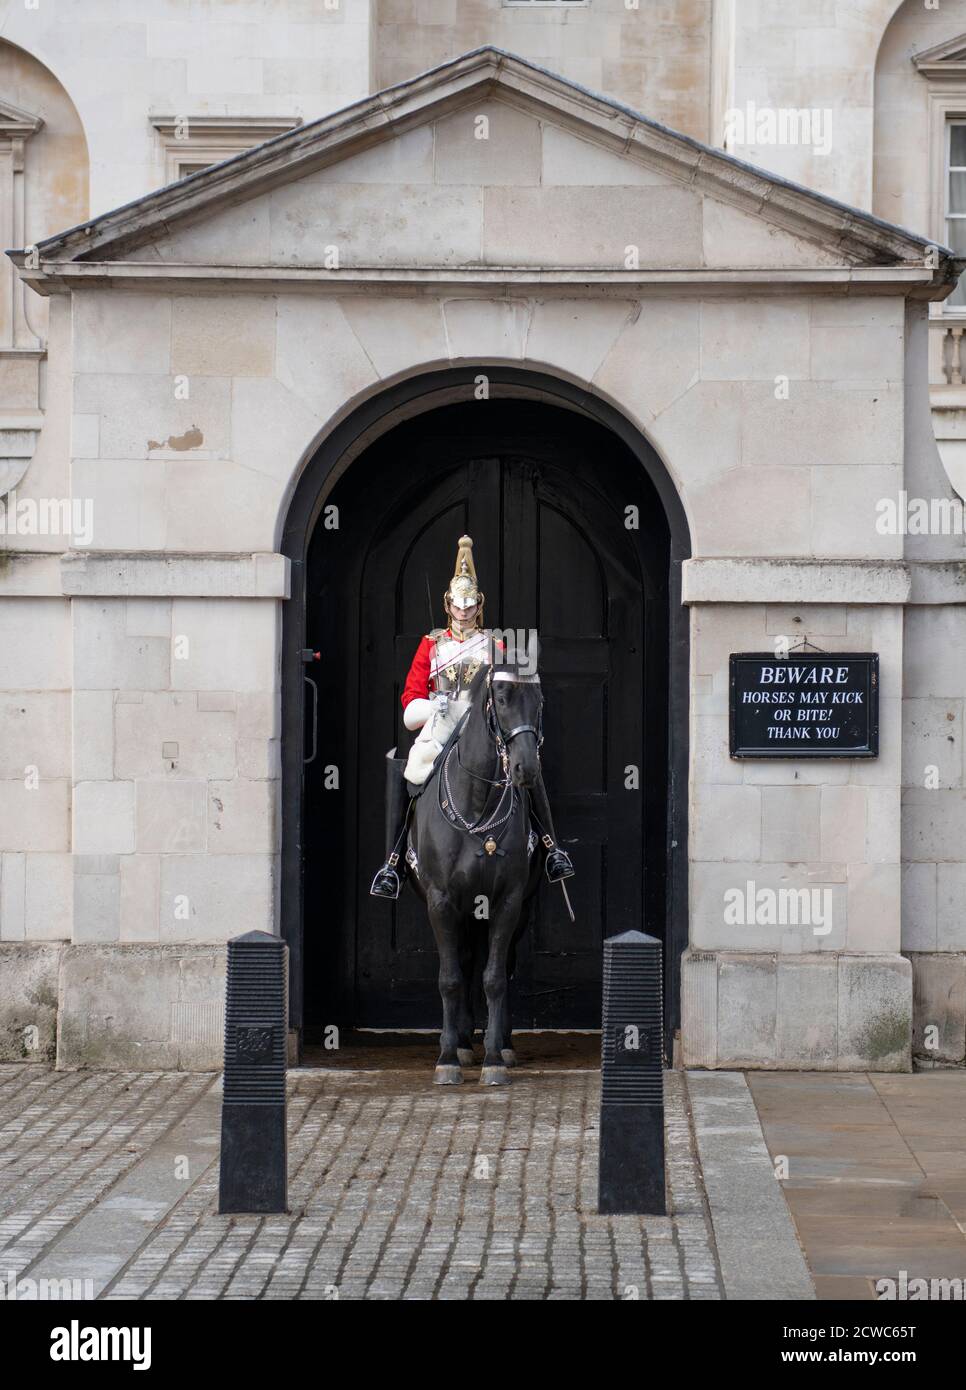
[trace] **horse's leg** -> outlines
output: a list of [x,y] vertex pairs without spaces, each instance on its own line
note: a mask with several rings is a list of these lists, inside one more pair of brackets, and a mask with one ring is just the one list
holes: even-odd
[[510,1080],[503,1054],[504,1040],[509,1022],[507,966],[510,943],[519,917],[520,903],[518,894],[512,894],[490,918],[489,951],[483,979],[488,1011],[485,1038],[485,1055],[480,1079],[482,1084],[495,1085],[507,1084]]
[[429,906],[429,916],[439,955],[439,973],[438,980],[443,1012],[443,1023],[440,1038],[440,1052],[435,1071],[434,1080],[436,1084],[458,1084],[463,1080],[458,1053],[459,1033],[459,1012],[462,989],[462,975],[459,950],[459,928],[456,914],[448,905],[437,902]]
[[473,1046],[474,1024],[470,997],[472,981],[474,948],[473,927],[464,924],[460,931],[460,950],[461,987],[458,1010],[457,1031],[458,1036],[457,1049],[459,1064],[463,1067],[472,1066],[474,1062]]
[[512,1042],[512,1015],[509,990],[516,963],[516,943],[521,932],[518,926],[512,936],[508,950],[507,959],[507,986],[506,1019],[501,1050],[502,1059],[505,1066],[510,1067],[516,1066],[518,1061]]

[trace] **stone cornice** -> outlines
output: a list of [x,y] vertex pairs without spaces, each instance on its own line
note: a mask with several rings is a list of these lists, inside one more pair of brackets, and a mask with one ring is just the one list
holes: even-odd
[[138,597],[287,598],[290,594],[290,562],[287,557],[272,553],[229,555],[71,552],[61,558],[61,575],[64,594],[75,597]]
[[[277,553],[50,552],[17,550],[0,547],[0,597],[152,597],[285,599],[290,596],[290,560]],[[697,557],[683,563],[682,602],[686,605],[735,603],[921,605],[966,604],[966,561],[923,561],[762,557]]]
[[323,293],[372,292],[376,287],[411,293],[452,293],[511,296],[526,292],[631,296],[659,293],[696,295],[785,292],[887,294],[927,300],[944,299],[949,286],[937,285],[931,269],[911,265],[890,267],[710,268],[629,271],[593,268],[546,269],[508,266],[453,268],[427,267],[395,268],[357,266],[332,270],[316,267],[190,265],[174,263],[126,261],[42,261],[37,269],[26,269],[24,252],[11,253],[26,283],[42,295],[71,292],[86,287],[139,289],[148,292],[191,292],[230,287],[235,292],[317,291]]
[[227,136],[245,136],[250,138],[251,143],[264,142],[301,125],[302,116],[246,116],[214,115],[201,113],[196,115],[159,115],[153,114],[149,117],[151,125],[163,136],[177,139],[178,132],[185,128],[191,133],[185,141],[186,148],[190,148],[191,139],[200,138],[210,139]]
[[829,604],[905,604],[912,590],[909,568],[903,560],[838,560],[786,558],[691,558],[683,563],[682,602],[686,605],[710,603]]
[[212,598],[284,599],[290,597],[290,560],[277,553],[246,553],[176,554],[172,553],[71,551],[60,553],[18,551],[0,548],[0,595],[5,597]]

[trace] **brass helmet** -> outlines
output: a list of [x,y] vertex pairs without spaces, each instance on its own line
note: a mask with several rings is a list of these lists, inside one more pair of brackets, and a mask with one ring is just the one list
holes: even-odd
[[477,604],[476,624],[482,625],[484,594],[478,589],[476,572],[472,553],[473,541],[469,536],[465,535],[459,538],[455,571],[444,596],[444,606],[448,610],[450,604],[457,610],[462,610]]

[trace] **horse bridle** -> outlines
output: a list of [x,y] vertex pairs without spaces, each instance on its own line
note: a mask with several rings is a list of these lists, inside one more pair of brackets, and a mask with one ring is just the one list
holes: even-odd
[[[537,726],[526,722],[506,731],[500,725],[493,698],[492,687],[494,676],[492,668],[488,668],[486,679],[486,697],[484,716],[487,728],[494,741],[499,763],[504,771],[502,781],[490,779],[464,768],[474,778],[504,788],[498,805],[485,821],[472,824],[463,817],[455,806],[448,774],[449,759],[454,751],[462,768],[458,739],[443,761],[437,792],[440,811],[451,823],[458,824],[469,834],[487,838],[484,847],[488,855],[497,852],[498,844],[492,832],[504,830],[516,805],[516,796],[509,769],[509,743],[525,731],[535,735],[538,752],[543,740],[542,697]],[[501,671],[496,673],[495,679],[531,684],[540,684],[539,675],[528,676]],[[510,794],[509,810],[502,812],[508,790]]]
[[538,754],[543,741],[543,701],[542,696],[537,725],[526,723],[518,725],[506,732],[500,724],[493,697],[493,680],[506,681],[518,684],[540,684],[539,675],[520,675],[503,669],[495,674],[490,666],[486,679],[487,695],[485,707],[485,717],[488,730],[494,740],[503,769],[504,777],[508,779],[509,745],[513,738],[523,733],[532,733],[536,739]]

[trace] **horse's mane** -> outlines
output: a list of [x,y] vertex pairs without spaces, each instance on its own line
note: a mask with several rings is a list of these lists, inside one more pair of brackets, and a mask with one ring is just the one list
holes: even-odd
[[468,688],[468,693],[473,703],[478,703],[481,690],[485,683],[489,669],[488,663],[483,663],[473,678]]

